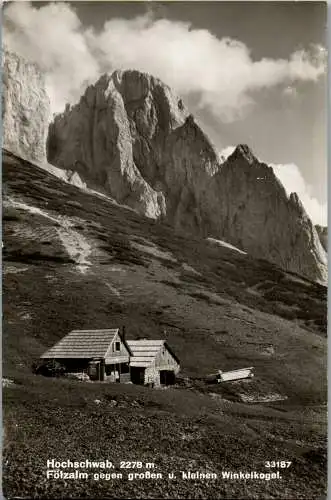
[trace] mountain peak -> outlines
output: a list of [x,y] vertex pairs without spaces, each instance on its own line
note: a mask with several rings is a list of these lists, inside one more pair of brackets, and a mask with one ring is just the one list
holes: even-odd
[[312,234],[312,224],[304,217],[298,198],[293,195],[290,203],[287,195],[270,166],[258,160],[247,144],[239,144],[221,168],[217,152],[195,119],[184,106],[180,98],[164,83],[155,77],[135,70],[119,70],[105,76],[88,89],[79,106],[69,110],[66,114],[55,118],[49,129],[49,162],[68,170],[76,170],[89,187],[100,189],[118,201],[151,218],[163,220],[186,233],[223,240],[257,258],[267,258],[285,268],[324,282],[326,274],[325,253]]
[[233,160],[235,160],[243,158],[250,164],[254,163],[257,159],[254,155],[252,151],[247,144],[239,144],[235,149],[231,156],[229,157]]

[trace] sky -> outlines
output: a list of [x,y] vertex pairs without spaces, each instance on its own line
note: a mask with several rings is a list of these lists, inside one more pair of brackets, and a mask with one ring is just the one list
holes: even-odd
[[256,156],[272,166],[288,192],[296,191],[314,223],[326,225],[327,174],[326,35],[326,3],[320,2],[153,2],[20,2],[6,2],[4,9],[4,41],[13,50],[38,63],[45,72],[53,112],[63,111],[66,102],[76,103],[88,84],[94,83],[102,73],[120,69],[133,68],[151,73],[164,81],[180,96],[219,150],[228,153],[238,143],[248,144]]

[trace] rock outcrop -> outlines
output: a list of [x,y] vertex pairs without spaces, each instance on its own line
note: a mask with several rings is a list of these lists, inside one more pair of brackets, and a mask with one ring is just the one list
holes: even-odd
[[2,75],[3,80],[2,95],[2,109],[3,147],[16,154],[31,161],[46,162],[46,144],[49,122],[51,117],[50,112],[50,102],[46,90],[44,77],[36,65],[25,60],[16,54],[5,49],[2,53]]
[[315,228],[317,232],[321,243],[323,247],[326,252],[328,251],[328,228],[325,226],[316,225]]
[[241,144],[223,163],[218,153],[180,99],[172,93],[168,87],[152,76],[135,71],[116,71],[111,75],[103,75],[95,85],[89,87],[77,105],[69,107],[60,115],[56,116],[49,128],[48,145],[48,161],[62,168],[76,171],[89,186],[109,194],[119,202],[127,204],[147,216],[165,220],[179,230],[224,240],[253,256],[270,260],[288,270],[295,271],[315,280],[326,282],[326,256],[315,229],[295,193],[288,197],[272,168],[258,161],[247,146]]
[[222,182],[222,206],[221,211],[223,215],[223,229],[220,229],[222,238],[245,250],[255,257],[263,257],[278,264],[285,269],[299,273],[325,284],[327,280],[327,260],[325,252],[320,242],[317,232],[296,193],[293,193],[288,197],[283,186],[274,174],[272,167],[260,162],[254,157],[247,159],[246,147],[239,146],[225,163],[220,175]]

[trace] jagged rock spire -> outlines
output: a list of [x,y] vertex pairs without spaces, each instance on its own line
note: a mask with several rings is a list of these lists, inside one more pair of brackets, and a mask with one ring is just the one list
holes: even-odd
[[239,144],[235,149],[233,153],[231,154],[229,158],[233,161],[244,159],[247,163],[251,164],[258,160],[257,159],[254,155],[252,151],[247,144]]

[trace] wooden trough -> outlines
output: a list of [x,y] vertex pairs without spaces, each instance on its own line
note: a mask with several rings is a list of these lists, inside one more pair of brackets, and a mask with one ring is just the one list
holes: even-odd
[[254,367],[247,367],[249,368],[244,368],[225,372],[221,370],[218,371],[217,380],[218,383],[222,382],[239,380],[242,379],[250,378],[254,377],[253,371]]

